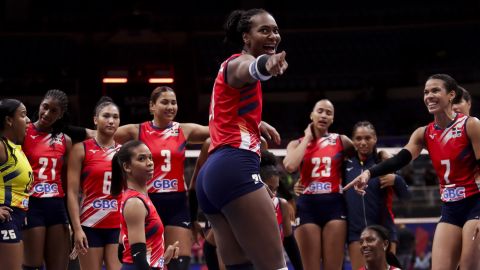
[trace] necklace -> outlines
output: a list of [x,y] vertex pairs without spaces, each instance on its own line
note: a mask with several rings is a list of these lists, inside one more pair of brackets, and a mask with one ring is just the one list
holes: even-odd
[[101,145],[98,141],[96,137],[95,140],[94,138],[95,142],[102,150],[103,151],[105,152],[107,150],[112,149],[116,147],[116,142],[114,141],[112,145],[106,146]]

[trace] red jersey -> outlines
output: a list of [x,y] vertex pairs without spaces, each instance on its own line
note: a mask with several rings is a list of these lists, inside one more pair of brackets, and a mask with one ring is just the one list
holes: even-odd
[[136,190],[131,189],[127,189],[122,196],[120,209],[121,213],[121,240],[124,247],[122,262],[133,264],[133,259],[131,255],[131,249],[128,237],[128,229],[123,214],[124,205],[129,198],[139,198],[144,204],[147,209],[148,214],[145,218],[145,234],[146,238],[147,260],[151,268],[152,267],[163,268],[164,264],[164,227],[160,218],[153,204],[149,198]]
[[30,191],[30,196],[39,198],[60,197],[64,197],[65,195],[62,185],[62,170],[64,163],[64,159],[67,149],[66,139],[64,134],[60,133],[53,137],[51,133],[42,132],[37,130],[33,123],[31,123],[27,126],[25,139],[22,147],[33,170],[34,180],[32,187]]
[[277,197],[273,197],[272,199],[274,207],[277,220],[277,224],[278,224],[282,241],[283,241],[284,237],[283,222],[283,216],[281,208],[281,203],[279,198]]
[[226,145],[236,148],[249,150],[255,152],[260,155],[260,135],[259,126],[261,121],[262,107],[262,92],[260,80],[243,88],[239,89],[234,88],[228,85],[226,81],[227,67],[229,61],[241,55],[236,53],[222,63],[214,84],[211,99],[209,117],[209,126],[211,142],[210,151]]
[[440,192],[442,201],[447,202],[460,200],[478,193],[480,193],[480,183],[479,168],[477,164],[474,151],[466,131],[466,124],[468,117],[462,114],[457,114],[453,122],[446,129],[441,129],[432,122],[426,127],[424,136],[425,146],[429,153],[434,168],[440,181]]
[[305,152],[301,166],[300,175],[301,182],[305,187],[303,194],[312,194],[341,193],[342,163],[344,159],[343,146],[340,134],[330,133],[309,143]]
[[85,156],[82,167],[81,176],[82,190],[83,194],[80,219],[83,226],[97,228],[119,228],[120,220],[120,215],[118,211],[118,200],[121,196],[114,196],[110,195],[111,179],[112,174],[111,169],[111,161],[115,153],[120,149],[120,145],[115,145],[115,147],[107,149],[100,147],[94,139],[89,139],[83,142],[85,151]]
[[179,192],[183,192],[187,189],[184,177],[185,148],[187,142],[180,124],[176,122],[172,122],[167,128],[163,129],[156,127],[150,121],[140,124],[139,135],[139,140],[145,143],[151,151],[154,164],[154,173],[153,177],[148,183],[148,193]]

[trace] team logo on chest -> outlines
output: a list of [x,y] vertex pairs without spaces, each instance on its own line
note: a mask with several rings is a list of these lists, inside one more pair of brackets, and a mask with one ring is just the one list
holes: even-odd
[[462,136],[462,129],[458,127],[454,127],[453,129],[452,127],[451,134],[452,138],[457,138]]
[[318,144],[319,144],[320,148],[324,148],[328,146],[334,146],[336,145],[337,137],[335,134],[332,134],[327,137],[321,139]]

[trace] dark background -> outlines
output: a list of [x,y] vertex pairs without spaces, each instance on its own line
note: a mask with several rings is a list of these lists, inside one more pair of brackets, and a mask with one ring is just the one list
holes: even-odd
[[[449,73],[474,96],[473,115],[478,115],[477,97],[480,93],[480,1],[317,1],[315,6],[306,1],[125,1],[102,0],[91,1],[66,1],[0,0],[0,97],[16,97],[24,101],[32,117],[47,89],[57,88],[69,93],[72,123],[92,127],[93,107],[103,92],[111,96],[121,107],[122,124],[149,120],[147,104],[149,94],[156,85],[146,83],[153,74],[172,75],[179,105],[178,121],[207,124],[210,93],[220,63],[229,55],[240,50],[228,50],[223,44],[222,24],[231,10],[242,8],[263,7],[274,15],[279,26],[282,39],[279,50],[286,50],[289,68],[284,76],[264,83],[264,120],[277,127],[283,137],[282,147],[291,139],[302,135],[314,103],[321,98],[330,98],[335,106],[335,123],[330,130],[350,135],[353,124],[360,120],[370,120],[377,128],[383,146],[398,146],[405,142],[405,138],[418,126],[428,123],[432,118],[425,109],[422,98],[424,82],[429,75],[436,73]],[[114,74],[126,74],[130,82],[120,85],[102,85],[102,78]]]

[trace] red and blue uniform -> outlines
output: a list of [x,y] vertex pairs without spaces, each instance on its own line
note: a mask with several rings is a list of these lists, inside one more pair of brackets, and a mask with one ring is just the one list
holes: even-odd
[[120,220],[120,215],[118,211],[118,200],[119,196],[113,196],[110,194],[111,178],[112,174],[111,169],[111,161],[115,153],[120,149],[120,145],[115,145],[114,147],[106,149],[98,145],[94,139],[90,139],[83,142],[85,151],[85,155],[81,172],[81,183],[83,196],[81,206],[81,213],[80,217],[82,226],[93,228],[119,228]]
[[346,210],[343,196],[340,194],[342,190],[341,184],[342,178],[342,164],[345,157],[343,145],[339,134],[329,133],[328,134],[310,142],[307,147],[300,168],[300,181],[305,187],[303,194],[297,199],[297,222],[299,225],[309,223],[314,223],[321,227],[325,226],[329,221],[339,219],[346,220]]
[[124,247],[122,261],[127,264],[133,264],[134,262],[131,253],[131,249],[128,237],[128,228],[125,220],[123,216],[123,210],[126,202],[131,198],[138,198],[143,202],[147,210],[147,215],[145,218],[145,229],[147,256],[147,260],[151,268],[163,268],[164,264],[164,227],[155,207],[150,199],[142,193],[132,189],[128,189],[123,193],[120,207],[121,215],[121,242]]
[[37,129],[32,122],[27,126],[25,139],[23,144],[24,152],[32,166],[34,179],[32,187],[30,190],[30,206],[26,216],[27,220],[25,228],[31,228],[39,226],[43,226],[47,227],[58,224],[68,224],[68,219],[65,204],[63,199],[65,195],[62,180],[62,172],[67,151],[67,141],[64,133],[59,133],[54,136],[50,133],[42,132]]
[[343,146],[340,135],[334,133],[330,133],[325,136],[319,138],[309,143],[305,152],[301,165],[300,176],[301,182],[305,187],[304,194],[316,194],[337,193],[341,192],[342,170],[341,171],[342,165],[344,159]]
[[470,139],[468,137],[466,128],[469,117],[459,113],[455,117],[451,124],[443,129],[439,127],[433,122],[426,127],[424,137],[425,146],[429,153],[434,168],[440,181],[440,194],[443,202],[440,222],[444,222],[462,227],[467,220],[476,219],[480,216],[480,180],[479,169]]
[[[480,183],[479,168],[477,164],[475,154],[469,138],[466,131],[466,124],[468,117],[458,113],[453,122],[446,129],[441,129],[432,122],[426,127],[424,141],[440,182],[440,192],[442,201],[446,202],[457,201],[474,195],[480,193]],[[475,179],[478,179],[478,184]]]
[[211,142],[208,159],[202,167],[197,178],[196,189],[199,205],[206,214],[215,214],[221,212],[222,208],[232,200],[263,187],[263,183],[259,174],[260,154],[260,133],[259,126],[261,122],[262,106],[262,92],[260,80],[239,89],[230,86],[227,81],[228,63],[242,54],[234,54],[222,63],[218,72],[213,88],[211,99],[209,115],[209,126]]
[[240,54],[235,54],[222,63],[215,82],[211,99],[209,117],[209,125],[211,142],[210,151],[226,145],[236,148],[248,150],[252,151],[258,154],[260,153],[260,135],[259,126],[261,121],[262,109],[262,92],[260,80],[241,89],[236,89],[227,84],[226,78],[228,62],[240,56]]
[[30,197],[45,198],[58,197],[63,198],[65,195],[62,184],[62,170],[64,163],[64,159],[67,149],[65,134],[60,133],[53,137],[51,133],[47,133],[37,130],[33,123],[30,123],[27,127],[25,139],[23,145],[24,152],[32,166],[34,177],[33,187],[30,192]]
[[152,157],[154,162],[154,176],[148,183],[148,193],[154,193],[177,192],[182,192],[186,191],[186,186],[184,178],[184,168],[186,139],[179,123],[173,121],[166,129],[161,129],[153,125],[151,121],[140,124],[139,136],[139,140],[145,143],[152,153]]
[[152,157],[154,162],[154,176],[147,184],[150,198],[154,204],[165,226],[169,225],[187,228],[191,227],[190,220],[190,215],[188,207],[188,201],[186,192],[187,188],[184,178],[184,172],[185,150],[187,142],[183,130],[178,122],[172,122],[164,129],[158,128],[150,121],[140,124],[139,131],[139,140],[145,143],[152,153]]

